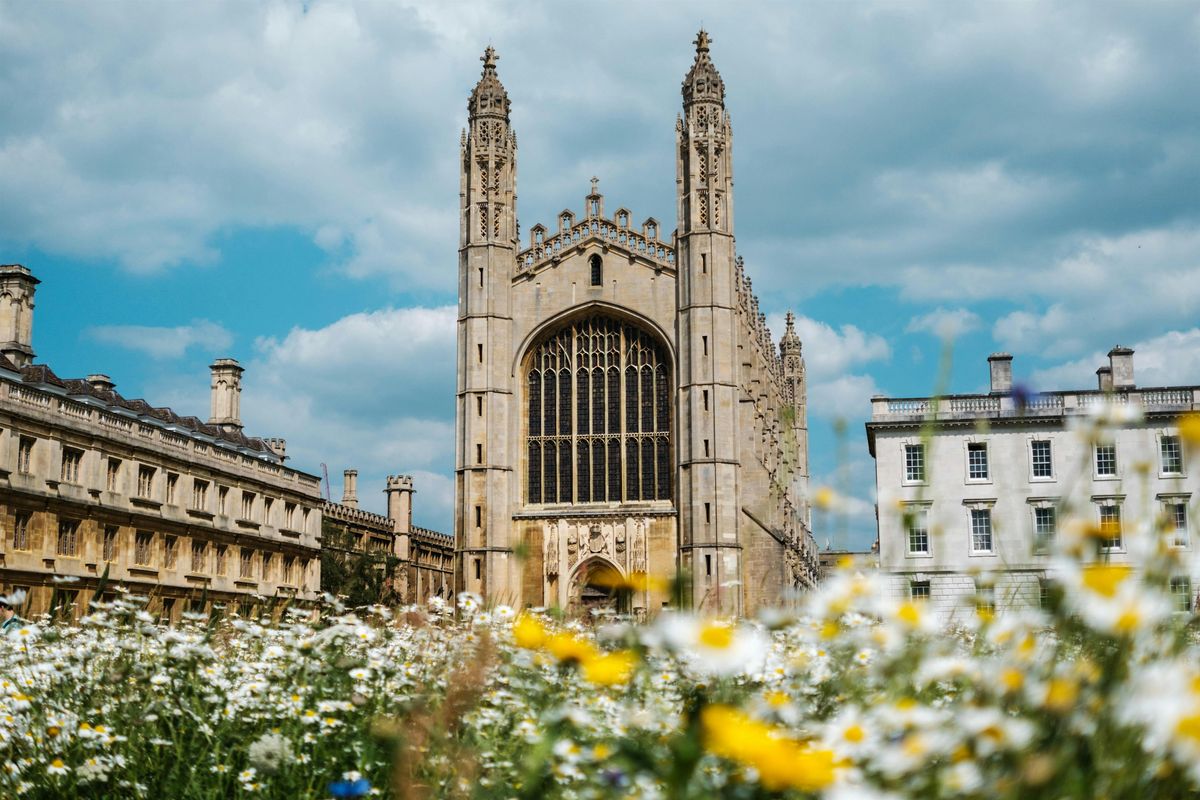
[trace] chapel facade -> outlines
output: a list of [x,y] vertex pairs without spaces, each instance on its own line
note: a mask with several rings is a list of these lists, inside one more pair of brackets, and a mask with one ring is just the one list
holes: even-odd
[[[551,226],[536,224],[521,243],[516,211],[517,139],[510,125],[510,99],[498,77],[494,50],[486,48],[481,78],[468,99],[469,124],[461,139],[458,359],[456,430],[456,588],[516,606],[559,606],[576,612],[610,601],[611,586],[640,572],[658,577],[689,576],[684,605],[723,614],[744,615],[781,602],[817,579],[817,552],[809,524],[805,369],[792,317],[777,347],[735,245],[732,134],[721,77],[710,58],[710,38],[700,31],[693,65],[682,82],[683,112],[676,120],[677,222],[673,233],[652,216],[638,225],[627,207],[608,208],[594,178],[581,213],[564,209]],[[668,604],[667,590],[652,580],[634,592],[631,611],[643,618]]]

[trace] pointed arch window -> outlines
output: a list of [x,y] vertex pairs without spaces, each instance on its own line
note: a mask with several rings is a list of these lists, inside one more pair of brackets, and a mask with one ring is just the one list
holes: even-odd
[[601,257],[597,254],[593,254],[589,259],[590,275],[590,282],[592,286],[601,286],[603,282],[603,265]]
[[672,471],[669,371],[665,352],[658,340],[637,327],[603,315],[593,315],[567,323],[534,348],[527,361],[526,498],[530,504],[595,503],[670,500]]

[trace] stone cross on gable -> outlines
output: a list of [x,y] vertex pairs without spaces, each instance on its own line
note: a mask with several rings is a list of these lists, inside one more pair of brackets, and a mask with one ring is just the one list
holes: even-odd
[[598,177],[594,176],[590,179],[591,185],[591,194],[594,195],[598,194]]

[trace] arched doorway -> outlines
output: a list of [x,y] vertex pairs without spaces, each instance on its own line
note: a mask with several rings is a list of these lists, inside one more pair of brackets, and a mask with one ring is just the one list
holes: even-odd
[[571,581],[568,610],[574,616],[592,617],[592,610],[610,610],[616,612],[622,612],[619,589],[623,583],[623,577],[617,568],[605,559],[593,558],[581,564],[576,571]]

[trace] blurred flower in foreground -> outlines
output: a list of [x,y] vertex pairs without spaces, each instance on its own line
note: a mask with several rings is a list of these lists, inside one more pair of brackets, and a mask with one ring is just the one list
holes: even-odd
[[701,722],[705,747],[714,754],[755,769],[764,787],[770,791],[793,789],[816,791],[832,785],[836,779],[836,759],[833,751],[809,746],[787,737],[782,729],[761,722],[730,706],[714,705],[702,709]]
[[1182,439],[1186,442],[1194,446],[1200,446],[1200,412],[1189,412],[1180,416],[1178,424],[1179,432]]
[[328,789],[331,796],[335,798],[354,798],[366,796],[371,790],[371,783],[359,773],[352,771],[343,774],[343,779],[329,783]]

